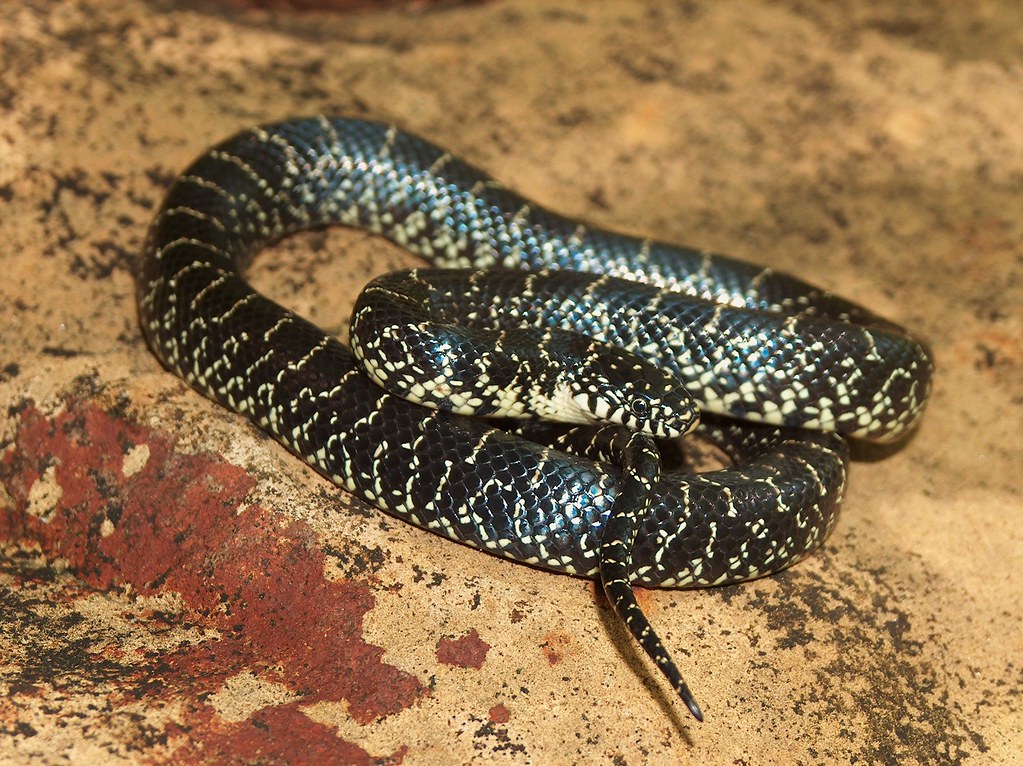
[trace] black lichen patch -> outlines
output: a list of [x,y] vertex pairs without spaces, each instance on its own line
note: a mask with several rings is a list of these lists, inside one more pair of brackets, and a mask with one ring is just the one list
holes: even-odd
[[848,747],[865,763],[938,762],[955,765],[965,763],[972,752],[986,748],[970,717],[948,697],[946,673],[940,665],[943,647],[929,645],[938,638],[914,621],[913,615],[902,605],[906,597],[892,583],[893,575],[881,569],[844,572],[836,579],[825,572],[805,567],[776,575],[769,588],[756,584],[746,608],[765,614],[770,633],[759,638],[769,641],[762,649],[768,666],[771,654],[796,651],[815,682],[805,685],[793,698],[792,707],[801,716],[829,720],[863,719],[864,725],[846,729]]

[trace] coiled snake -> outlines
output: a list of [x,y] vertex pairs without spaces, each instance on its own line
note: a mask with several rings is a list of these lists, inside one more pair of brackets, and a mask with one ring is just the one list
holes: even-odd
[[[603,580],[616,608],[698,718],[701,712],[632,599],[629,583],[667,587],[705,586],[762,576],[786,567],[817,547],[832,528],[845,485],[847,453],[841,434],[878,441],[897,440],[915,425],[929,393],[932,365],[928,352],[901,329],[857,306],[783,274],[705,252],[609,233],[569,220],[526,201],[442,150],[408,133],[367,121],[313,117],[247,130],[205,153],[175,182],[154,222],[137,271],[138,303],[143,334],[162,363],[205,395],[246,416],[336,483],[396,516],[460,542],[543,568]],[[663,368],[694,397],[705,414],[701,430],[736,460],[736,466],[705,474],[661,471],[653,444],[608,426],[548,434],[544,445],[477,419],[451,414],[510,397],[513,410],[529,394],[578,408],[580,395],[565,391],[564,381],[525,380],[533,362],[515,362],[509,393],[483,394],[501,360],[478,345],[477,331],[497,333],[497,346],[506,345],[508,319],[532,329],[537,364],[565,346],[563,331],[581,332]],[[404,401],[372,383],[340,341],[252,290],[241,273],[249,257],[266,244],[293,232],[331,224],[353,225],[381,234],[439,266],[489,269],[483,276],[415,271],[375,282],[359,301],[352,324],[382,325],[360,343],[385,384],[399,378],[428,399],[441,389],[433,410]],[[645,394],[642,403],[590,402],[604,418],[627,423],[650,414]],[[468,381],[453,384],[445,377],[452,367],[462,367]],[[567,367],[590,365],[590,344]],[[428,302],[434,307],[428,320],[410,311]],[[426,336],[427,326],[440,322],[445,336]],[[449,327],[455,316],[471,330]],[[397,324],[413,334],[397,336]]]

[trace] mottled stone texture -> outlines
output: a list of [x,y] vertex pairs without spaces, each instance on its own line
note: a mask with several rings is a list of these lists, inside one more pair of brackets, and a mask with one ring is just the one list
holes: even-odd
[[[881,4],[577,2],[399,6],[355,15],[250,11],[231,5],[80,1],[0,5],[0,401],[0,764],[233,763],[782,764],[1012,764],[1023,750],[1020,455],[1023,405],[1023,151],[1020,13],[1011,2]],[[704,592],[640,591],[640,601],[682,663],[708,718],[696,726],[630,643],[590,583],[509,564],[410,528],[344,495],[242,421],[199,397],[158,367],[136,329],[131,268],[149,220],[173,175],[208,144],[252,123],[321,111],[388,119],[458,152],[533,199],[600,224],[740,255],[821,282],[913,328],[931,342],[940,368],[931,408],[917,436],[899,450],[858,450],[843,516],[823,552],[783,576]],[[371,275],[411,260],[361,232],[318,232],[281,244],[256,262],[256,285],[325,326],[344,332],[352,294]]]

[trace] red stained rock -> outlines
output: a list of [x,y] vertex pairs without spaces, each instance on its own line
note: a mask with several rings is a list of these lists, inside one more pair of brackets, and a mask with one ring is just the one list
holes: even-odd
[[[154,705],[184,702],[189,740],[229,749],[232,753],[307,752],[311,761],[319,748],[346,748],[345,763],[379,762],[304,716],[295,703],[261,710],[244,723],[226,723],[203,701],[241,670],[286,688],[303,703],[344,700],[353,719],[363,724],[411,706],[425,689],[415,677],[381,661],[383,650],[362,640],[362,618],[374,605],[374,595],[365,583],[324,579],[324,556],[311,529],[253,504],[238,510],[255,482],[244,470],[212,454],[181,454],[167,435],[143,427],[87,401],[71,401],[62,413],[50,418],[31,406],[22,411],[16,441],[0,460],[0,480],[15,506],[0,513],[0,538],[35,541],[49,559],[63,558],[84,585],[99,591],[129,587],[141,595],[176,592],[187,608],[181,619],[220,638],[205,639],[125,665],[123,683],[108,695],[111,704],[148,697]],[[400,759],[400,752],[386,758],[387,764]],[[135,448],[135,460],[124,459]]]
[[511,718],[511,714],[507,707],[501,703],[490,708],[489,713],[489,719],[492,723],[503,724],[508,722]]
[[485,661],[490,645],[481,639],[476,629],[472,629],[464,637],[456,639],[442,638],[438,643],[436,654],[437,660],[444,664],[461,667],[480,669]]

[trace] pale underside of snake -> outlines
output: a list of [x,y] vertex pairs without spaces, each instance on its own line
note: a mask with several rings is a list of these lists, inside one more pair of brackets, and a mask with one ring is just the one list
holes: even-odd
[[[899,440],[916,425],[929,393],[933,367],[928,351],[905,331],[862,308],[781,273],[706,252],[615,234],[569,220],[522,199],[474,168],[420,138],[378,123],[321,116],[244,131],[201,156],[175,183],[154,223],[137,271],[139,316],[148,343],[164,365],[207,396],[246,416],[336,483],[386,511],[451,539],[545,569],[600,579],[620,616],[698,719],[703,714],[633,598],[631,586],[692,587],[735,582],[776,572],[817,548],[833,527],[846,482],[847,448],[841,434],[874,441]],[[358,360],[337,339],[252,290],[242,273],[258,249],[291,233],[332,224],[356,226],[387,237],[439,267],[486,269],[483,274],[419,269],[381,278],[366,288],[353,313],[352,337]],[[704,414],[700,430],[734,459],[735,466],[704,474],[661,469],[658,446],[689,428],[695,415],[689,395]],[[566,430],[527,425],[523,436],[485,418],[493,415],[596,423]]]

